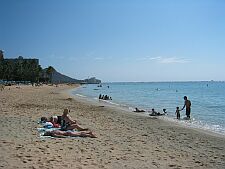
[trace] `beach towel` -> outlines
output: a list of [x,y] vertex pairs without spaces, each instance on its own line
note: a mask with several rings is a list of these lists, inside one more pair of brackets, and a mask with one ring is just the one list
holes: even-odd
[[[48,136],[44,136],[44,133],[48,131],[58,130],[62,130],[59,128],[54,128],[52,123],[50,122],[44,122],[38,121],[39,127],[37,128],[39,135],[39,137],[42,139],[51,138],[55,138],[57,137]],[[80,138],[82,137],[77,137],[65,136],[65,138]],[[69,132],[73,131],[72,132],[78,131],[74,129],[72,130],[66,130]]]
[[[51,127],[52,128],[47,128],[43,126],[37,128],[39,135],[39,137],[42,139],[51,138],[55,138],[57,137],[48,136],[44,136],[44,133],[48,131],[59,130],[59,128],[55,128]],[[71,138],[81,138],[79,137],[75,137],[65,136],[66,139],[66,137]],[[72,131],[73,132],[77,130],[68,130],[68,132]]]
[[39,127],[41,128],[37,128],[37,129],[39,133],[40,138],[55,138],[51,136],[44,136],[44,133],[48,131],[58,130],[58,128],[49,128]]

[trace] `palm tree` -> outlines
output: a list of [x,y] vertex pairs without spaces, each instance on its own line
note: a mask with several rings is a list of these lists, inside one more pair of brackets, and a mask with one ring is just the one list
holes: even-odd
[[49,77],[50,83],[52,83],[52,78],[53,72],[56,70],[51,66],[50,65],[47,69],[46,73],[47,73]]
[[41,79],[42,73],[42,69],[41,65],[38,65],[37,70],[36,68],[37,76],[37,81],[39,82],[40,77]]
[[3,52],[4,54],[3,50],[0,50],[0,61],[4,59],[4,57]]

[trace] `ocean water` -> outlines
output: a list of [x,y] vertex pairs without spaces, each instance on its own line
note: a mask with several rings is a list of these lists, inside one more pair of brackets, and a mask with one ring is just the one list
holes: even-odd
[[[167,109],[168,115],[159,117],[172,122],[187,126],[189,127],[200,128],[225,135],[225,82],[216,82],[212,81],[206,82],[149,82],[143,83],[139,82],[119,83],[103,83],[101,88],[94,84],[84,85],[78,88],[71,91],[72,94],[94,100],[94,101],[98,101],[99,94],[107,95],[113,98],[109,102],[108,100],[108,104],[112,104],[118,106],[132,110],[136,107],[140,109],[149,110],[149,111],[153,108],[157,111],[162,112],[163,107]],[[177,106],[181,109],[185,103],[183,99],[184,95],[188,97],[192,104],[191,109],[191,120],[184,120],[185,114],[185,108],[181,113],[181,120],[176,119],[175,111]],[[146,112],[142,114],[149,115]]]

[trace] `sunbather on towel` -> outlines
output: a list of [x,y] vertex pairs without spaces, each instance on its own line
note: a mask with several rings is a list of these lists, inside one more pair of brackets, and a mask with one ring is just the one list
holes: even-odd
[[71,130],[76,129],[80,131],[85,131],[89,129],[87,128],[85,128],[81,127],[78,123],[77,125],[77,121],[72,119],[69,115],[70,114],[68,114],[70,110],[68,109],[64,109],[62,116],[53,116],[49,118],[45,117],[41,117],[41,121],[43,122],[47,122],[47,121],[52,123],[55,128],[57,128],[61,127],[61,129],[65,131],[67,130]]
[[61,128],[64,130],[71,130],[76,129],[80,131],[84,131],[89,129],[88,128],[84,128],[77,124],[77,121],[72,119],[69,115],[70,114],[68,114],[70,110],[68,109],[64,109],[63,114],[61,117],[61,118],[63,122],[61,124]]
[[44,136],[60,137],[64,137],[68,136],[73,137],[87,137],[96,138],[96,134],[95,136],[91,131],[77,131],[79,132],[68,131],[54,130],[52,131],[48,131],[44,133]]

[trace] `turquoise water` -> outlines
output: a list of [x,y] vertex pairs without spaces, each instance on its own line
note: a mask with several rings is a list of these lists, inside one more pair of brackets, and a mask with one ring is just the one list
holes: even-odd
[[[157,111],[162,112],[162,108],[166,108],[168,112],[168,115],[164,117],[167,120],[178,123],[182,123],[191,127],[201,128],[215,132],[225,135],[225,82],[215,82],[160,82],[138,83],[103,83],[101,88],[96,85],[88,85],[82,86],[76,90],[72,91],[72,94],[81,96],[93,99],[97,101],[99,94],[106,94],[112,97],[112,101],[109,101],[109,103],[114,104],[118,106],[126,107],[130,109],[137,107],[141,109],[150,110],[153,108]],[[175,119],[175,110],[178,105],[181,109],[184,103],[183,96],[188,96],[188,99],[192,101],[191,120],[181,120],[179,121]],[[184,118],[185,116],[185,109],[181,113],[181,117]]]

